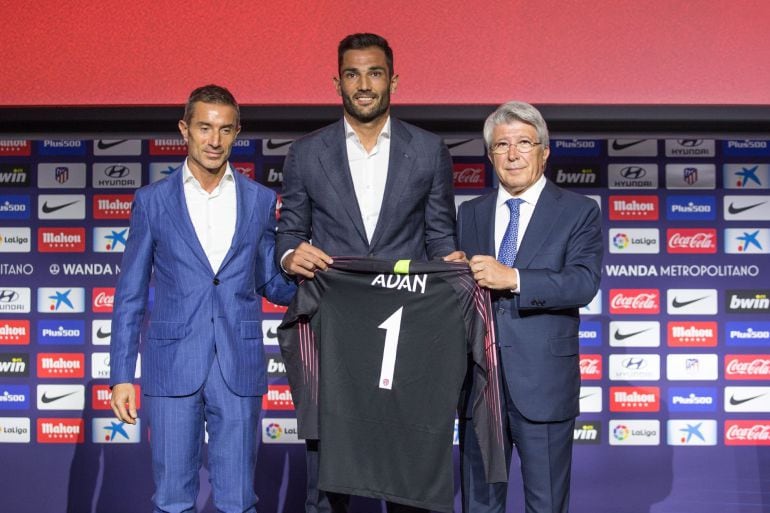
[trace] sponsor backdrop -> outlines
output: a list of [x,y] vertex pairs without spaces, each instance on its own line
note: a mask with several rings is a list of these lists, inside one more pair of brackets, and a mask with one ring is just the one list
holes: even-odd
[[[553,182],[587,194],[600,204],[605,227],[605,268],[600,293],[581,313],[581,415],[575,428],[574,512],[760,512],[770,508],[770,292],[770,140],[681,139],[574,139],[554,136],[548,175]],[[4,510],[18,512],[149,512],[152,489],[148,448],[149,434],[142,417],[135,427],[115,421],[109,409],[109,349],[114,289],[126,240],[132,196],[137,187],[162,179],[184,159],[186,147],[174,137],[142,140],[0,140],[0,455],[14,466],[0,481]],[[258,479],[261,512],[301,512],[304,495],[304,454],[275,334],[283,309],[265,302],[264,342],[269,356],[270,389],[263,402]],[[243,139],[236,143],[231,160],[238,171],[280,192],[283,159],[292,139]],[[482,140],[446,137],[453,159],[458,204],[496,185]],[[213,512],[204,464],[199,508]],[[515,469],[509,511],[519,511],[520,487]]]

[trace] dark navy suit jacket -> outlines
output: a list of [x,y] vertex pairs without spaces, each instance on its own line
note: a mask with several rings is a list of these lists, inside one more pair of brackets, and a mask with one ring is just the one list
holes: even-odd
[[[521,294],[494,291],[493,300],[498,342],[507,385],[513,401],[521,413],[531,421],[554,422],[576,417],[579,413],[579,308],[589,303],[595,295],[599,286],[603,248],[600,211],[596,202],[584,196],[560,188],[548,181],[540,196],[518,251],[514,265],[519,270]],[[494,228],[497,191],[460,204],[458,219],[458,246],[470,257],[479,254],[495,256]]]
[[342,120],[294,141],[284,162],[282,205],[276,249],[278,258],[301,243],[311,240],[313,244],[331,256],[365,256],[422,260],[445,256],[455,250],[455,215],[451,161],[447,148],[438,136],[391,117],[391,135],[388,173],[380,215],[370,244],[368,241],[355,193],[347,156],[344,124]]

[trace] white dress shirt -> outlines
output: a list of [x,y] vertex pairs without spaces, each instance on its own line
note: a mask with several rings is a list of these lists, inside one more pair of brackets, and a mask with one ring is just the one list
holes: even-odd
[[[523,200],[519,207],[519,220],[517,236],[517,248],[520,248],[521,242],[534,212],[535,206],[546,184],[546,178],[542,175],[534,184],[521,194],[515,197]],[[508,199],[515,198],[502,187],[498,187],[495,217],[495,230],[494,234],[495,250],[495,256],[498,257],[499,249],[507,229],[510,218],[510,210],[506,203]],[[517,276],[517,288],[512,291],[519,294],[521,287],[520,277],[517,269],[515,269]]]
[[230,248],[235,231],[237,215],[237,200],[235,179],[229,164],[221,180],[214,190],[210,193],[204,190],[198,181],[192,174],[185,159],[182,177],[187,208],[198,239],[208,259],[214,273],[218,272],[220,266]]
[[375,229],[380,215],[387,177],[389,161],[390,145],[390,130],[391,124],[389,116],[371,152],[367,152],[353,129],[346,119],[344,120],[348,160],[356,196],[368,240],[371,241]]

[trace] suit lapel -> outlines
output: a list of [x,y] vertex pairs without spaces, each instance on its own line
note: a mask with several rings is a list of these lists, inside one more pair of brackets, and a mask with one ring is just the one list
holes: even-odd
[[411,149],[411,135],[403,125],[396,119],[391,117],[391,136],[386,184],[379,216],[372,238],[370,248],[374,247],[386,232],[393,219],[402,218],[398,214],[400,198],[408,184],[411,173],[415,160],[415,156]]
[[528,225],[517,254],[514,267],[525,269],[529,266],[534,258],[541,252],[541,248],[547,239],[555,223],[561,218],[560,214],[564,207],[559,201],[562,192],[548,180],[539,198],[534,210],[533,215]]
[[474,215],[474,226],[477,246],[480,254],[495,256],[497,251],[494,245],[495,217],[497,194],[496,190],[488,195],[475,206]]
[[231,260],[246,239],[246,235],[242,232],[248,228],[247,220],[251,218],[257,203],[257,189],[249,186],[246,178],[236,171],[232,171],[236,188],[236,197],[237,213],[235,230],[233,236],[230,247],[219,268],[218,273],[220,273]]
[[364,242],[368,244],[365,229],[356,196],[348,161],[344,128],[344,124],[341,119],[334,128],[326,133],[325,141],[326,148],[319,157],[322,168],[329,182],[331,190],[338,196],[338,202],[346,212],[352,224]]
[[168,185],[170,189],[170,201],[163,203],[166,209],[172,224],[178,231],[182,239],[190,248],[195,256],[213,276],[213,271],[197,236],[188,211],[183,186],[183,174],[181,165],[177,170],[165,179],[169,181]]

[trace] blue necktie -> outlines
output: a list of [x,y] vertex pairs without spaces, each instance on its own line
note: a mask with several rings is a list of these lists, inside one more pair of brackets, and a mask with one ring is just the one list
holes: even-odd
[[523,200],[518,198],[512,198],[505,201],[510,211],[510,218],[507,229],[500,246],[498,253],[498,261],[509,267],[513,267],[517,252],[517,244],[519,217],[519,207]]

